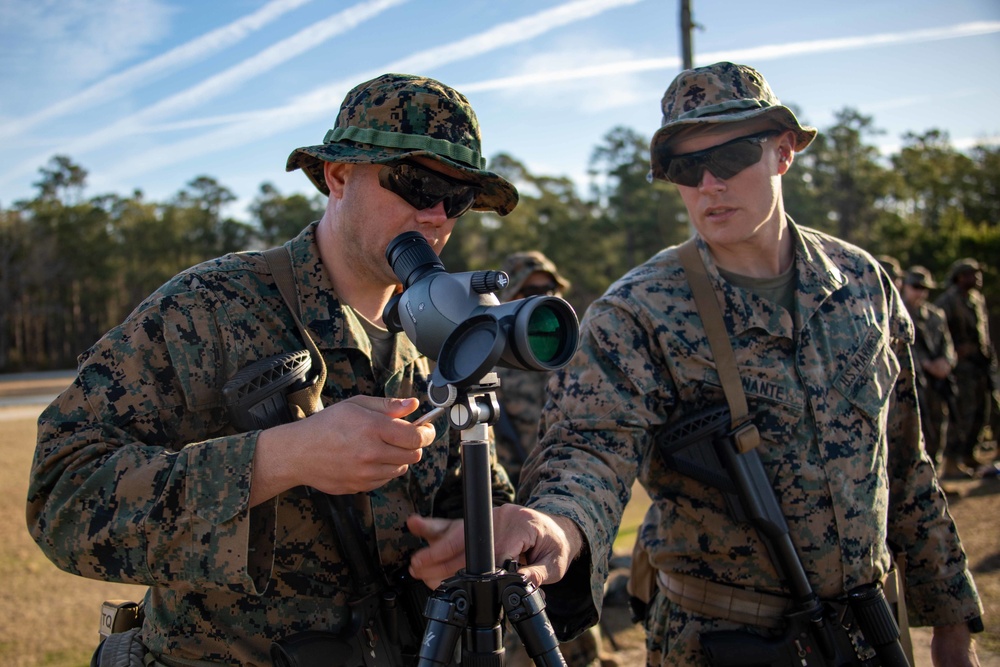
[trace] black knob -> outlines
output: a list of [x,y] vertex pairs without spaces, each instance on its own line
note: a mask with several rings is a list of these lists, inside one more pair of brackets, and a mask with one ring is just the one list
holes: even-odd
[[471,279],[471,288],[478,294],[483,294],[492,293],[504,289],[509,283],[509,278],[505,272],[501,271],[479,271],[474,273]]

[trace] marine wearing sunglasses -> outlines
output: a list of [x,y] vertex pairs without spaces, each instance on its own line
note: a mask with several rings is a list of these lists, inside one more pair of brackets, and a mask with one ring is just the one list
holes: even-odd
[[481,188],[477,185],[450,177],[425,167],[413,161],[404,160],[384,166],[379,170],[379,182],[382,187],[397,195],[418,210],[425,210],[443,201],[445,214],[450,219],[456,219],[471,209]]
[[658,155],[657,158],[667,181],[689,187],[697,187],[701,182],[703,170],[707,169],[717,178],[724,180],[731,178],[747,168],[759,162],[763,154],[763,144],[768,138],[782,134],[777,130],[770,130],[738,138],[704,150],[680,155]]

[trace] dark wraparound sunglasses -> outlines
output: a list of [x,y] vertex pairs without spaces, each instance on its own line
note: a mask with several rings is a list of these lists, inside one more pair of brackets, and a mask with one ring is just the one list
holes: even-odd
[[708,169],[715,177],[725,180],[731,178],[745,169],[759,162],[763,153],[762,142],[781,133],[773,130],[735,139],[711,148],[696,152],[674,156],[664,155],[659,158],[666,180],[676,184],[691,187],[697,187],[701,181],[703,170]]
[[457,218],[467,212],[473,205],[480,186],[454,179],[413,162],[403,161],[383,166],[379,172],[379,182],[381,186],[399,196],[412,206],[418,210],[428,209],[440,202],[444,202],[444,210],[449,219]]

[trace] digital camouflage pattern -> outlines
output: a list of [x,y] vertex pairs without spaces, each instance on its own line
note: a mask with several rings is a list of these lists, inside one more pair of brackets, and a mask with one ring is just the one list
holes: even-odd
[[500,176],[484,169],[486,161],[482,154],[479,123],[472,107],[463,94],[433,79],[411,75],[391,73],[382,75],[358,85],[345,96],[333,128],[327,132],[322,145],[297,148],[287,159],[286,171],[302,168],[313,184],[325,195],[329,195],[323,172],[323,161],[384,164],[410,157],[423,156],[440,162],[460,171],[481,188],[472,207],[477,210],[491,210],[504,216],[516,206],[518,199],[516,188]]
[[[29,530],[49,558],[65,571],[91,578],[149,586],[142,638],[148,648],[171,659],[243,666],[271,665],[267,650],[272,641],[305,630],[341,631],[347,619],[351,575],[337,552],[333,532],[301,486],[249,510],[248,505],[257,432],[237,433],[226,417],[221,390],[228,379],[252,361],[305,347],[289,310],[259,253],[240,253],[210,261],[179,274],[139,305],[127,320],[81,356],[77,380],[40,416],[38,444],[32,467],[27,512]],[[290,242],[302,316],[329,369],[322,400],[328,405],[359,394],[424,398],[429,364],[402,334],[397,335],[390,377],[383,387],[375,383],[369,342],[355,314],[339,302],[317,252],[314,223]],[[385,571],[401,567],[419,544],[402,526],[407,514],[460,516],[462,511],[459,438],[439,419],[437,440],[405,475],[368,494],[362,509]],[[493,488],[496,503],[512,495],[505,475],[494,465]]]
[[[722,280],[701,238],[697,243],[719,298],[751,412],[762,439],[760,453],[810,581],[821,598],[835,598],[858,585],[882,579],[891,564],[887,540],[906,555],[906,590],[912,622],[918,626],[957,623],[981,614],[980,602],[953,522],[921,442],[909,345],[913,342],[913,327],[887,275],[872,257],[849,244],[788,222],[795,242],[796,310],[794,314]],[[638,537],[658,569],[779,594],[783,587],[756,530],[729,517],[722,494],[668,468],[654,449],[654,436],[685,416],[725,402],[709,346],[675,248],[668,248],[624,276],[588,309],[581,327],[581,348],[569,365],[556,373],[542,418],[544,436],[522,470],[519,499],[534,509],[574,519],[584,533],[588,547],[560,583],[547,589],[548,615],[562,637],[597,621],[613,540],[636,477],[653,500]],[[685,624],[680,617],[689,613],[656,603],[647,624],[653,655],[664,648],[663,664],[703,664],[696,637],[704,627],[738,627],[702,617]]]
[[519,369],[497,368],[501,386],[497,392],[499,402],[508,422],[494,427],[498,459],[516,486],[526,456],[537,446],[539,421],[546,398],[546,384],[552,373],[547,372],[525,371]]
[[[497,457],[516,489],[522,467],[527,456],[537,445],[540,416],[547,397],[546,385],[553,373],[504,368],[497,368],[500,379],[500,387],[497,393],[506,424],[494,424]],[[569,667],[600,667],[601,634],[598,626],[593,626],[574,639],[560,644],[560,652]],[[510,631],[505,637],[506,656],[504,664],[508,667],[528,667],[533,664],[516,633]]]
[[814,128],[801,125],[791,110],[781,104],[761,74],[752,67],[726,62],[718,62],[711,65],[683,71],[677,75],[665,92],[661,102],[662,116],[661,127],[653,136],[650,147],[652,178],[665,180],[665,171],[671,154],[670,141],[677,133],[697,125],[738,122],[765,116],[779,126],[794,130],[797,136],[795,151],[802,151],[810,144],[818,131]]

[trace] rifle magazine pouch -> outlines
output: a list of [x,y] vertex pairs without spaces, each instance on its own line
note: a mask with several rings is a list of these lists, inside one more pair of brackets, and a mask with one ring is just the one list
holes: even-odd
[[146,648],[140,640],[140,628],[134,628],[124,632],[111,634],[99,645],[91,660],[91,667],[144,667],[145,663]]

